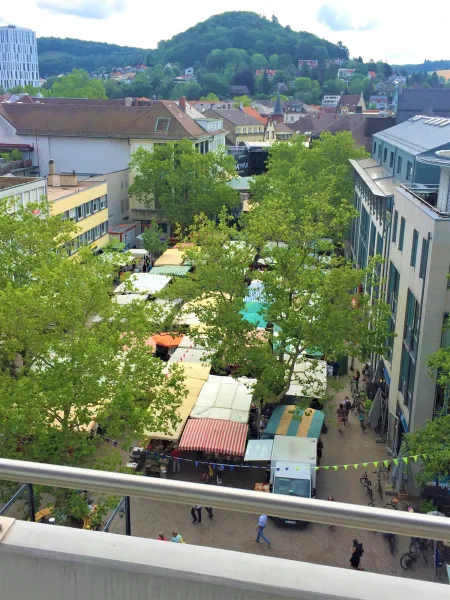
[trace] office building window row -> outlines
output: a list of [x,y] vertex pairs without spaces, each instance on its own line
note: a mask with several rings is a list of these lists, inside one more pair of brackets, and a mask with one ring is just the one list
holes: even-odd
[[412,404],[414,390],[416,363],[420,326],[420,305],[410,290],[408,289],[407,303],[406,310],[402,349],[401,367],[399,381],[399,388],[409,409]]
[[370,227],[370,218],[368,213],[366,209],[362,205],[361,210],[359,239],[358,263],[361,268],[365,268],[367,265],[368,250]]
[[387,295],[387,301],[391,309],[388,325],[388,332],[389,334],[387,342],[387,347],[388,351],[387,356],[389,362],[392,362],[392,358],[394,338],[397,310],[400,279],[400,275],[391,261],[389,264],[389,271]]
[[106,221],[89,230],[84,232],[76,237],[72,242],[66,245],[66,249],[69,255],[69,256],[75,253],[80,247],[91,244],[108,233],[108,221]]
[[82,204],[74,208],[67,211],[63,214],[63,219],[69,219],[75,222],[78,222],[98,212],[107,208],[107,197],[108,196],[104,195],[88,202]]

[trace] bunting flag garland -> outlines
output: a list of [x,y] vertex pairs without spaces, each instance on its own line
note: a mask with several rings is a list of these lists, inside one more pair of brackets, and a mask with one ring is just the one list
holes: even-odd
[[[391,463],[397,466],[402,462],[407,466],[411,460],[417,463],[419,459],[426,460],[429,454],[421,454],[396,458],[358,463],[318,466],[311,466],[315,471],[322,470],[328,470],[333,469],[336,471],[342,468],[346,471],[352,466],[355,470],[361,467],[368,468],[372,466],[376,468],[383,466],[388,468]],[[236,468],[268,469],[268,466],[237,464],[229,464],[213,463],[209,461],[202,461],[178,457],[177,460],[188,463],[194,463],[196,468],[200,465],[207,465],[215,469],[220,466],[223,469],[227,467],[232,471]],[[146,456],[158,457],[164,459],[170,459],[171,455],[167,454],[144,450]],[[112,442],[115,448],[120,443],[116,440],[114,440],[98,435],[108,443]],[[299,471],[299,466],[285,467],[285,471],[294,470]],[[280,470],[280,467],[269,467],[272,469]]]

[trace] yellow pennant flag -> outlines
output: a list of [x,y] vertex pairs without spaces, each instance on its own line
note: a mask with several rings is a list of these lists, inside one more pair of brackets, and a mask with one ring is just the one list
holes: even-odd
[[410,457],[403,457],[402,459],[405,464],[408,464],[409,458]]
[[393,460],[394,464],[397,465],[398,465],[398,459],[396,458],[394,459]]
[[389,466],[389,462],[391,461],[388,460],[384,460],[386,461],[383,461],[384,466],[387,467]]
[[373,461],[373,465],[376,467],[378,467],[379,461],[375,461],[374,463]]
[[357,463],[358,464],[353,464],[353,467],[357,470],[360,465]]
[[349,465],[343,465],[344,469],[347,470]]
[[416,455],[412,456],[412,458],[416,463],[419,457],[419,455]]
[[338,469],[339,465],[336,465],[332,467],[335,469],[336,472]]

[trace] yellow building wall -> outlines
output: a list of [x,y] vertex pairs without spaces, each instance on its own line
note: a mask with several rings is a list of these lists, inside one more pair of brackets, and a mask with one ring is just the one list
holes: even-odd
[[106,245],[108,243],[109,239],[109,235],[107,234],[97,239],[91,243],[91,249],[99,249]]
[[72,194],[57,200],[52,200],[49,196],[49,201],[51,214],[55,215],[63,213],[71,209],[102,196],[107,195],[107,183],[101,183],[101,184],[75,192]]

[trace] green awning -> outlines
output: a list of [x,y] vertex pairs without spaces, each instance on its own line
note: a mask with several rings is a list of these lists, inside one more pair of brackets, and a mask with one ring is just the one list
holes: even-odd
[[170,276],[186,276],[189,271],[191,267],[183,265],[181,266],[161,266],[153,267],[150,272],[153,274],[163,275]]

